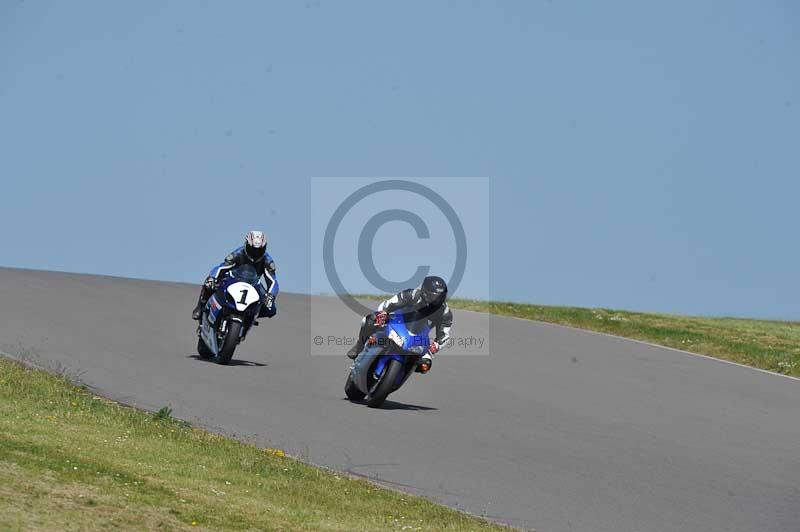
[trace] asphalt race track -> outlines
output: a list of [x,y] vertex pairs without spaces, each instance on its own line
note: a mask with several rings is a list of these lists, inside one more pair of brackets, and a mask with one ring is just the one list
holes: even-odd
[[[430,375],[413,378],[378,411],[345,401],[342,387],[349,361],[343,357],[309,355],[310,297],[281,294],[278,317],[263,322],[236,351],[233,365],[226,367],[195,359],[196,335],[189,315],[198,293],[194,285],[10,269],[0,269],[0,351],[54,368],[64,368],[101,394],[148,409],[171,405],[176,416],[265,445],[280,447],[311,462],[350,472],[515,526],[546,531],[651,531],[800,532],[800,381],[670,350],[557,326],[506,318],[491,318],[491,356],[440,356]],[[480,315],[456,310],[454,331],[464,334],[480,321]],[[348,314],[337,314],[343,333],[355,335],[357,322]],[[328,305],[326,298],[316,298],[314,305]]]

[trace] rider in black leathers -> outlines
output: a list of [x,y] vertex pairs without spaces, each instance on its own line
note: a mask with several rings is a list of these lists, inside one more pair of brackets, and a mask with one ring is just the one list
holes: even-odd
[[427,326],[431,328],[436,327],[436,336],[421,360],[417,370],[424,373],[429,370],[432,364],[432,356],[449,340],[453,317],[452,313],[446,302],[447,294],[447,285],[441,277],[430,276],[425,278],[421,286],[417,288],[404,290],[380,304],[377,311],[364,317],[361,323],[361,327],[357,341],[347,354],[349,358],[354,359],[361,353],[368,338],[379,328],[386,324],[389,313],[401,312],[406,323],[419,322],[427,319]]

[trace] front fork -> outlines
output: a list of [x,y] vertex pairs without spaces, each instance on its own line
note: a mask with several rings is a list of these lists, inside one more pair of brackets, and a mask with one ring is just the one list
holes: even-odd
[[[242,333],[238,343],[240,343],[244,341],[250,328],[245,326],[244,321],[239,318],[233,318],[230,316],[222,318],[219,328],[215,330],[217,345],[221,346],[224,341],[228,328],[228,324],[230,320],[235,319],[241,323],[242,323]],[[201,317],[200,323],[196,330],[197,335],[201,336],[202,325],[203,317]]]
[[241,316],[237,315],[230,315],[225,319],[224,319],[220,326],[219,335],[223,340],[227,333],[228,327],[228,323],[233,320],[239,322],[242,326],[240,330],[241,331],[240,336],[237,343],[242,343],[245,339],[250,328],[246,325],[245,321]]

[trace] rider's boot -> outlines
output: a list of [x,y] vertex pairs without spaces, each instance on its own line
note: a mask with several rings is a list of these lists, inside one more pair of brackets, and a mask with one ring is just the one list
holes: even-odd
[[203,308],[210,297],[212,290],[208,285],[208,281],[201,287],[201,293],[198,300],[196,307],[192,310],[192,319],[198,321],[199,321],[202,313]]
[[372,334],[376,330],[374,324],[366,316],[362,321],[361,326],[357,340],[354,346],[346,354],[348,358],[355,360],[364,348],[366,341]]
[[364,348],[366,335],[364,333],[364,329],[362,329],[359,334],[358,338],[355,344],[346,354],[349,359],[355,360]]
[[359,339],[356,343],[347,353],[346,356],[352,360],[355,360],[363,349],[364,345],[363,341]]
[[202,313],[202,310],[206,302],[206,300],[205,302],[201,296],[198,300],[196,307],[193,309],[192,314],[192,319],[198,321],[199,321]]

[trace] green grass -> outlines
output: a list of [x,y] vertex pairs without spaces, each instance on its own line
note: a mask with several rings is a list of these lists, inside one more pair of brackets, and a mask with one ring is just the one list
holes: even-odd
[[691,317],[615,310],[549,306],[496,302],[488,302],[454,299],[451,303],[452,307],[559,324],[641,340],[727,360],[783,374],[800,377],[800,322],[790,322],[729,318]]
[[281,450],[262,449],[200,430],[173,419],[168,406],[153,415],[116,404],[70,384],[67,380],[0,358],[0,530],[343,530],[499,531],[503,528],[415,497],[379,488],[365,481],[327,472],[285,456]]
[[[693,317],[592,308],[548,306],[501,302],[491,302],[461,299],[452,299],[447,302],[453,309],[463,309],[559,324],[636,339],[735,362],[791,376],[800,377],[800,322],[793,322],[727,318]],[[358,296],[370,299],[384,299],[377,296]],[[455,325],[459,325],[456,316]]]

